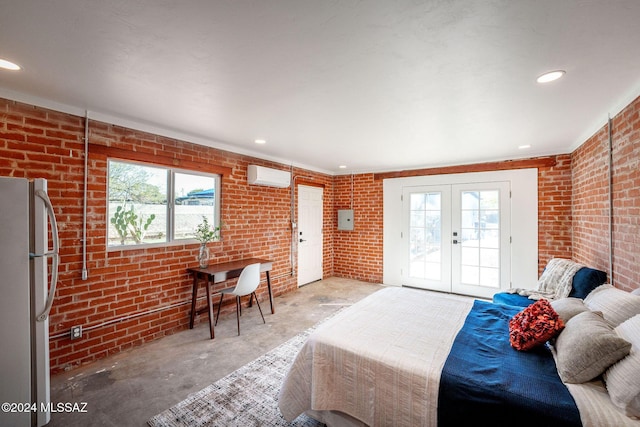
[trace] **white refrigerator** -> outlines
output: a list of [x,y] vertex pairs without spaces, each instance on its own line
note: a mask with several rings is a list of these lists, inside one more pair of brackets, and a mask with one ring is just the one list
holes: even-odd
[[54,295],[58,272],[58,234],[53,208],[47,194],[47,183],[45,179],[26,180],[22,178],[0,177],[0,347],[0,401],[2,408],[0,415],[0,426],[43,426],[50,421],[49,323],[48,318]]

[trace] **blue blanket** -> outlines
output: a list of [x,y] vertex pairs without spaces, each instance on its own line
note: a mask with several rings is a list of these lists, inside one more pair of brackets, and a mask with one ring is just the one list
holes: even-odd
[[494,426],[581,426],[580,416],[574,400],[558,375],[552,354],[545,345],[527,352],[517,351],[510,346],[508,321],[520,308],[476,300],[456,338],[444,366],[440,382],[438,409],[438,427],[486,424]]

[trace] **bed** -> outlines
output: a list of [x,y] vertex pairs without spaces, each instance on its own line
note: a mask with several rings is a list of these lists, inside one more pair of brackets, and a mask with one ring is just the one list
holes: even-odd
[[[640,426],[640,421],[626,413],[626,408],[614,405],[601,375],[589,382],[567,384],[560,379],[556,365],[561,347],[542,345],[531,351],[517,351],[509,345],[509,321],[521,308],[453,295],[399,287],[384,287],[328,320],[314,331],[296,357],[286,376],[279,394],[278,406],[285,419],[291,421],[304,413],[330,426],[435,426],[458,425],[481,419],[496,425]],[[640,295],[625,313],[627,319],[640,312]],[[621,399],[629,404],[627,387]],[[626,359],[638,355],[628,349]],[[513,365],[504,373],[504,365]],[[505,354],[515,356],[506,361]]]

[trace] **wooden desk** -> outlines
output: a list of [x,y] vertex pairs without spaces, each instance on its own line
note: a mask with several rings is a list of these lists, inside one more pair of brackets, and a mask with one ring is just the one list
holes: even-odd
[[[193,284],[191,310],[189,327],[193,330],[195,315],[205,310],[208,310],[210,329],[210,335],[212,340],[214,337],[214,328],[213,305],[211,298],[211,286],[215,283],[219,283],[234,278],[238,277],[245,266],[256,263],[260,263],[260,271],[266,273],[267,284],[271,309],[271,314],[275,313],[269,273],[273,266],[273,262],[269,260],[254,258],[246,259],[209,265],[207,268],[187,268],[193,275]],[[200,311],[196,312],[196,304],[199,279],[205,278],[205,282],[207,301],[207,307]]]

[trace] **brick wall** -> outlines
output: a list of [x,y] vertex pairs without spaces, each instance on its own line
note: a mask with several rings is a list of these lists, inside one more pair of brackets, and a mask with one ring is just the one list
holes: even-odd
[[608,177],[608,150],[607,129],[602,129],[580,147],[572,153],[573,221],[573,255],[575,260],[598,269],[608,272],[609,236],[608,228],[609,206]]
[[[640,157],[640,98],[638,98],[612,119],[612,167],[613,231],[612,238],[613,284],[621,289],[632,290],[640,287],[640,270],[637,265],[640,258]],[[572,153],[573,221],[574,238],[573,243],[573,256],[575,260],[610,273],[609,252],[610,242],[609,227],[610,204],[609,199],[609,131],[607,124]]]
[[[249,163],[283,169],[282,165],[90,120],[89,152],[87,256],[88,280],[82,280],[82,232],[84,157],[84,118],[0,99],[0,176],[47,178],[60,229],[61,257],[59,284],[50,319],[52,373],[98,359],[188,327],[192,279],[186,271],[187,266],[196,266],[198,243],[139,249],[106,250],[106,223],[107,158],[110,154],[188,169],[214,172],[227,171],[222,180],[222,201],[223,241],[209,244],[212,257],[220,261],[244,257],[262,257],[274,260],[274,269],[271,273],[273,293],[278,295],[296,288],[291,261],[291,189],[246,185],[246,168]],[[331,276],[333,195],[332,176],[294,169],[292,175],[303,174],[324,187],[325,221],[325,276]],[[71,341],[68,337],[69,327],[82,324],[84,331],[83,339]],[[258,293],[263,301],[267,299],[265,287]],[[236,307],[230,303],[222,310],[231,311]]]
[[540,274],[550,259],[557,257],[562,258],[572,258],[572,205],[571,159],[570,155],[558,155],[554,166],[538,168],[538,246],[539,256],[538,269]]
[[383,269],[383,197],[382,180],[375,180],[373,174],[360,174],[356,175],[344,175],[335,177],[335,210],[334,217],[337,218],[337,210],[344,209],[354,209],[354,227],[353,231],[336,230],[334,234],[334,272],[337,276],[362,280],[377,283],[382,283]]

